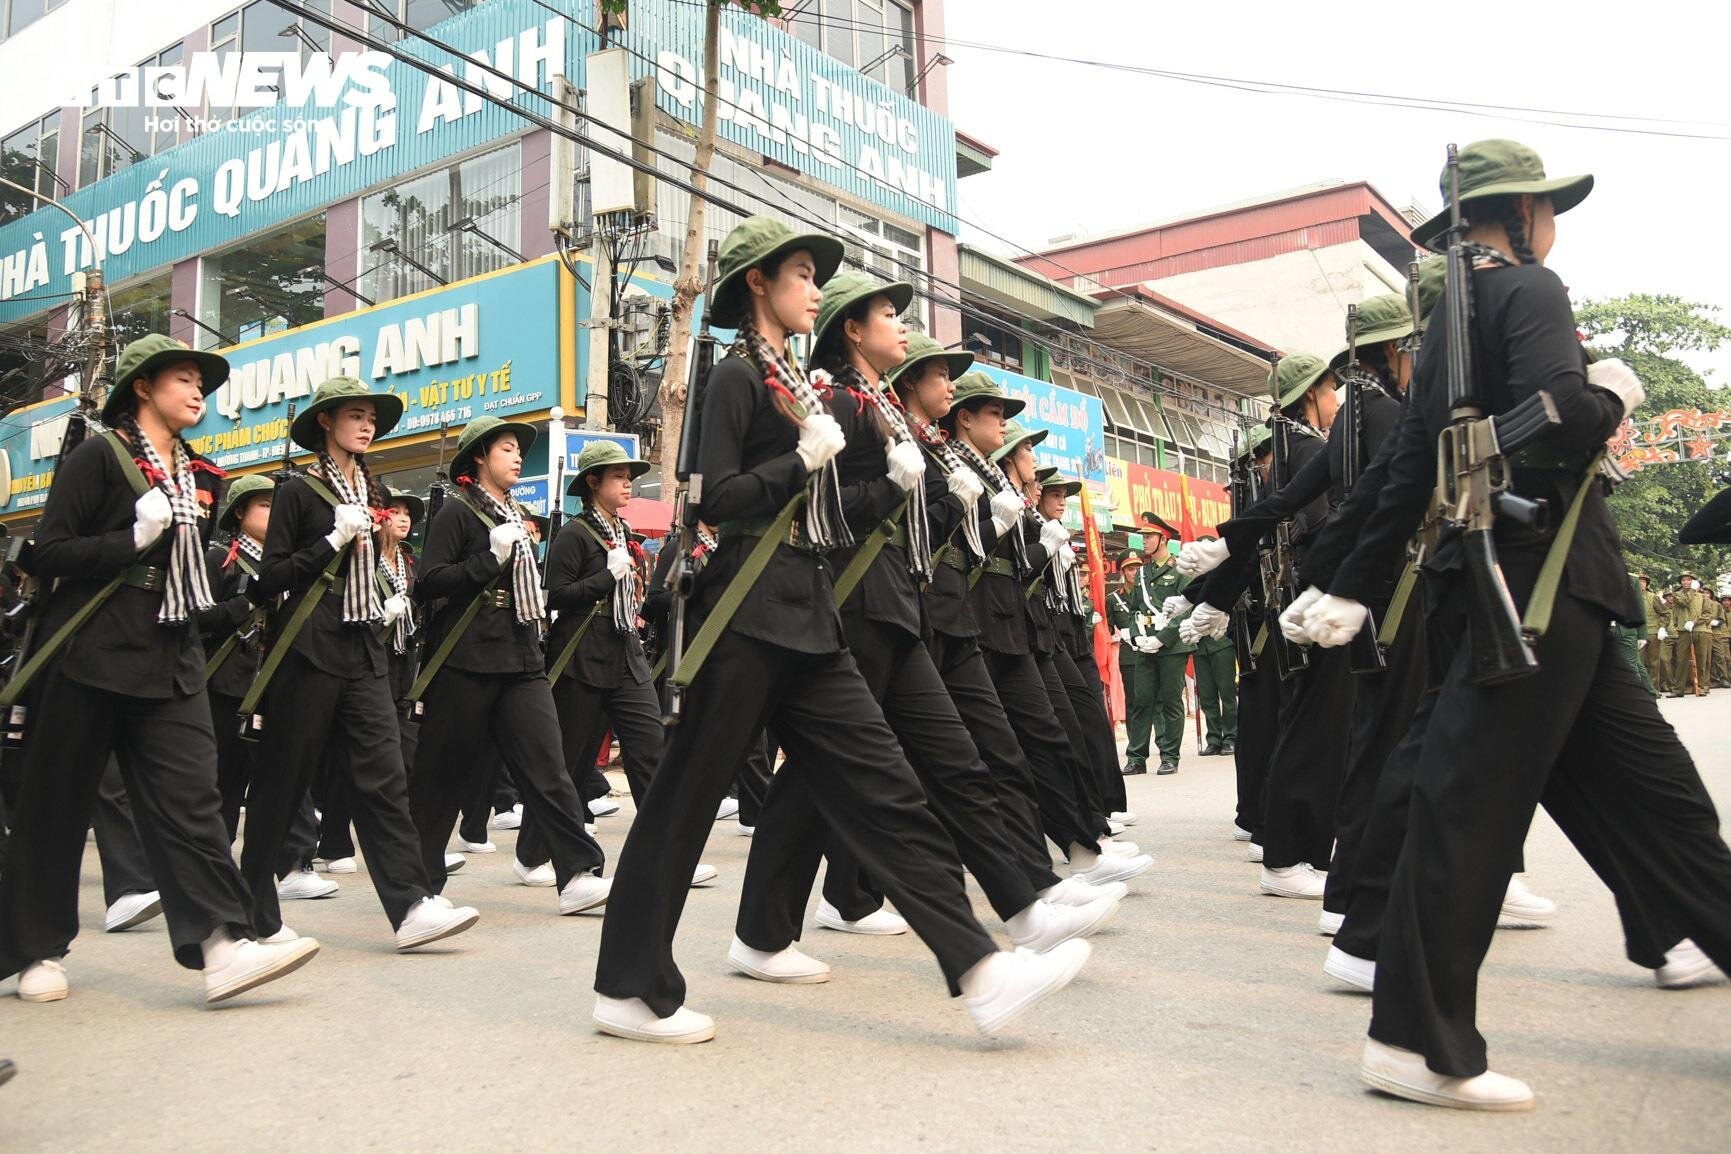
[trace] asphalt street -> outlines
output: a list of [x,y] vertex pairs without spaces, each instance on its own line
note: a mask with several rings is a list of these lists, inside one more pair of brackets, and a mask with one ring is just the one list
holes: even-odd
[[[467,1150],[1221,1150],[1722,1151],[1731,1114],[1731,986],[1667,992],[1625,959],[1612,899],[1546,816],[1536,819],[1527,847],[1528,883],[1562,908],[1553,928],[1498,934],[1482,974],[1480,1019],[1495,1068],[1533,1083],[1539,1103],[1530,1115],[1473,1115],[1407,1104],[1366,1091],[1355,1075],[1370,1003],[1324,978],[1316,903],[1258,896],[1255,870],[1231,836],[1233,777],[1230,758],[1199,758],[1188,741],[1180,774],[1130,778],[1135,840],[1156,856],[1076,982],[995,1040],[978,1037],[917,938],[865,938],[811,928],[804,945],[835,968],[829,985],[771,987],[731,973],[724,957],[750,840],[718,822],[705,859],[722,871],[718,884],[691,894],[677,947],[693,1005],[718,1019],[718,1039],[697,1047],[653,1047],[599,1036],[588,1021],[599,917],[557,918],[555,891],[516,885],[509,866],[513,833],[495,834],[499,853],[473,856],[446,893],[483,911],[477,929],[444,945],[400,956],[362,868],[330,900],[284,903],[288,923],[323,942],[323,954],[298,974],[217,1008],[204,1007],[198,974],[174,966],[161,921],[105,936],[96,853],[88,852],[82,894],[83,932],[67,962],[73,993],[62,1003],[27,1006],[0,982],[0,1055],[18,1061],[19,1076],[0,1092],[0,1151]],[[1731,804],[1731,693],[1665,703],[1722,808]],[[600,841],[615,855],[632,817],[628,797],[620,814],[600,820]],[[979,916],[1002,936],[972,882]]]

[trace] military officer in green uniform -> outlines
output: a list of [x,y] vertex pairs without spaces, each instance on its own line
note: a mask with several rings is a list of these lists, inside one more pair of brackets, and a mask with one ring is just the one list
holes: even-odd
[[1718,607],[1715,611],[1716,618],[1713,627],[1715,633],[1712,666],[1713,670],[1712,685],[1718,688],[1731,688],[1731,595],[1719,598]]
[[[1633,623],[1612,622],[1609,628],[1614,642],[1623,652],[1641,680],[1651,694],[1657,698],[1658,692],[1650,679],[1642,657],[1643,647],[1650,645],[1646,638],[1651,628],[1650,619],[1644,618],[1641,622]],[[1632,575],[1631,582],[1644,605],[1646,599],[1644,584]]]
[[1663,645],[1659,636],[1661,626],[1667,625],[1666,608],[1660,593],[1652,587],[1650,579],[1644,574],[1636,574],[1642,593],[1645,621],[1641,651],[1643,672],[1656,695],[1662,691],[1665,683],[1667,668],[1663,658]]
[[1127,740],[1125,775],[1146,774],[1153,715],[1153,658],[1143,647],[1153,634],[1154,606],[1149,604],[1140,580],[1143,560],[1136,552],[1126,552],[1119,561],[1120,588],[1108,595],[1107,620],[1118,642],[1118,659],[1125,700]]
[[1142,650],[1152,658],[1152,684],[1155,744],[1160,754],[1159,775],[1177,773],[1185,719],[1183,699],[1186,675],[1195,645],[1179,638],[1179,620],[1169,620],[1161,609],[1167,598],[1181,594],[1190,581],[1177,571],[1167,547],[1167,539],[1176,540],[1180,535],[1171,526],[1155,518],[1156,527],[1164,536],[1149,552],[1153,560],[1143,569],[1138,582],[1154,617],[1152,644],[1145,644]]
[[1696,576],[1687,571],[1682,574],[1679,589],[1672,599],[1673,632],[1677,640],[1674,679],[1679,696],[1693,689],[1700,697],[1710,693],[1712,641],[1707,629],[1718,611],[1718,603],[1704,593]]
[[[1194,654],[1196,686],[1200,709],[1206,725],[1205,745],[1200,752],[1205,756],[1234,753],[1237,737],[1236,645],[1229,633],[1220,637],[1204,637],[1196,643]],[[1200,540],[1216,540],[1215,535],[1201,535]]]

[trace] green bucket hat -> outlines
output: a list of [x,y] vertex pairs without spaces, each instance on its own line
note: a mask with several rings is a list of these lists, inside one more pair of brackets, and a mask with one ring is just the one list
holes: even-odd
[[197,365],[202,379],[202,394],[207,396],[223,384],[230,375],[229,362],[220,355],[192,349],[183,342],[162,334],[150,334],[129,343],[119,354],[115,379],[101,408],[101,421],[112,427],[136,397],[131,387],[134,380],[148,375],[165,366],[183,361],[192,361]]
[[583,496],[587,492],[583,482],[584,477],[590,473],[617,465],[628,465],[631,469],[631,477],[638,478],[648,472],[651,467],[649,462],[629,457],[617,443],[606,440],[595,440],[587,444],[578,455],[577,470],[568,483],[566,496]]
[[262,494],[270,494],[276,485],[268,475],[253,474],[237,478],[228,488],[223,505],[217,517],[216,528],[223,529],[233,528],[232,518],[242,510],[249,499]]
[[816,265],[816,284],[823,286],[840,266],[844,251],[842,242],[832,236],[816,233],[797,233],[777,219],[755,215],[734,228],[723,241],[717,259],[717,277],[711,290],[710,317],[714,323],[726,328],[734,328],[749,315],[749,296],[744,275],[751,268],[778,254],[804,249],[810,252]]
[[1012,453],[1025,441],[1035,447],[1045,440],[1048,434],[1046,429],[1029,429],[1017,422],[1011,421],[1006,427],[1004,445],[991,455],[994,462],[1001,461]]
[[[1593,189],[1594,179],[1590,174],[1547,179],[1541,158],[1529,147],[1507,139],[1493,139],[1469,144],[1458,151],[1460,195],[1464,215],[1470,218],[1463,208],[1469,201],[1491,197],[1526,194],[1551,197],[1555,212],[1560,214],[1579,204]],[[1410,237],[1416,246],[1434,249],[1449,227],[1449,174],[1446,165],[1438,182],[1445,204],[1443,210],[1414,229]]]
[[401,502],[407,506],[411,519],[411,529],[422,521],[425,511],[425,502],[420,496],[408,491],[392,487],[387,489],[387,505]]
[[1062,490],[1067,497],[1078,494],[1082,486],[1080,480],[1068,480],[1061,477],[1056,467],[1043,467],[1038,470],[1036,476],[1037,482],[1043,491],[1055,488]]
[[536,430],[532,425],[517,421],[507,421],[491,415],[486,415],[470,420],[459,436],[453,455],[453,471],[461,467],[472,448],[508,431],[517,434],[519,450],[526,453],[536,438]]
[[1249,428],[1247,443],[1240,446],[1238,452],[1239,457],[1249,456],[1253,459],[1258,454],[1258,450],[1268,443],[1271,436],[1271,430],[1266,423],[1253,425]]
[[981,404],[991,400],[1002,401],[1004,418],[1008,420],[1020,413],[1026,405],[1021,399],[1007,397],[997,382],[983,371],[973,370],[962,375],[956,382],[950,411],[951,415],[965,406]]
[[1427,327],[1432,311],[1441,298],[1445,285],[1447,260],[1445,256],[1433,255],[1425,258],[1419,262],[1418,274],[1417,303],[1418,307],[1417,326],[1421,334]]
[[1313,354],[1297,353],[1281,358],[1277,371],[1277,404],[1282,410],[1300,400],[1329,370],[1329,365]]
[[295,443],[315,452],[323,446],[323,436],[316,417],[351,400],[368,400],[374,403],[376,413],[375,442],[389,433],[401,419],[404,409],[403,401],[393,393],[374,393],[361,381],[352,377],[336,377],[325,381],[316,388],[310,402],[297,415],[290,429],[290,437]]
[[923,333],[909,333],[907,358],[887,374],[892,387],[898,387],[904,375],[910,382],[917,379],[925,364],[935,359],[947,359],[951,381],[956,383],[971,367],[975,358],[971,352],[946,350],[936,340]]
[[[1361,349],[1405,338],[1413,332],[1412,317],[1404,296],[1400,294],[1385,294],[1366,299],[1357,306],[1357,346]],[[1350,346],[1344,346],[1329,360],[1330,369],[1338,369],[1346,364]]]
[[822,346],[825,333],[845,316],[846,311],[858,303],[880,295],[888,296],[899,314],[907,308],[914,296],[914,287],[908,282],[884,282],[864,271],[848,270],[836,275],[824,285],[824,292],[817,319],[811,334],[810,347],[814,355]]

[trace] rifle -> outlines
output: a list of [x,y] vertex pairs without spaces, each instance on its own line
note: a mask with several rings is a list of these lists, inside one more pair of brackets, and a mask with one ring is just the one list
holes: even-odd
[[1468,244],[1460,210],[1458,149],[1451,143],[1447,153],[1450,216],[1444,292],[1440,306],[1448,323],[1444,359],[1450,422],[1439,435],[1437,446],[1438,485],[1445,522],[1460,531],[1468,581],[1467,609],[1472,678],[1477,685],[1493,685],[1536,672],[1538,662],[1502,572],[1493,535],[1495,520],[1502,516],[1534,532],[1543,532],[1549,521],[1548,503],[1513,494],[1507,457],[1561,422],[1551,394],[1541,390],[1506,413],[1488,417],[1473,363],[1473,263],[1478,246]]
[[701,507],[703,478],[698,465],[703,398],[708,377],[716,361],[718,342],[711,332],[711,308],[713,280],[718,262],[718,243],[710,241],[704,275],[704,309],[691,370],[675,470],[677,484],[675,492],[673,521],[677,529],[676,554],[667,580],[671,594],[668,641],[665,655],[667,663],[665,725],[672,726],[681,723],[685,688],[673,678],[684,651],[686,607],[696,583],[691,557],[697,543],[697,524]]
[[[1348,304],[1346,314],[1347,362],[1340,374],[1341,382],[1345,387],[1345,397],[1337,420],[1344,421],[1341,443],[1341,498],[1351,493],[1362,471],[1364,454],[1363,393],[1367,385],[1367,372],[1360,365],[1357,356],[1358,317],[1356,304]],[[1350,645],[1350,665],[1353,672],[1380,672],[1386,670],[1385,653],[1377,638],[1379,630],[1374,610],[1367,610],[1366,623]]]
[[[1308,649],[1288,640],[1280,629],[1279,617],[1297,596],[1295,552],[1291,537],[1291,519],[1281,521],[1272,532],[1273,544],[1258,555],[1263,591],[1263,613],[1268,644],[1274,647],[1277,670],[1282,681],[1289,680],[1297,671],[1309,667]],[[1268,487],[1271,493],[1288,481],[1289,436],[1293,422],[1279,410],[1278,361],[1277,357],[1271,364],[1270,390],[1276,406],[1270,418],[1272,462]]]
[[427,501],[426,524],[430,526],[432,520],[442,507],[446,494],[449,479],[446,472],[446,443],[448,424],[443,413],[440,413],[438,448],[438,459],[434,478],[430,486]]
[[291,401],[287,406],[285,430],[282,454],[278,469],[273,472],[271,478],[274,484],[280,485],[285,481],[299,473],[292,461],[292,438],[286,430],[292,429],[296,414],[296,404]]
[[[1239,428],[1234,429],[1228,491],[1232,517],[1237,517],[1254,502],[1252,461],[1247,420],[1241,412]],[[1241,675],[1256,672],[1257,663],[1252,628],[1254,614],[1251,595],[1248,589],[1237,601],[1231,611],[1231,631],[1234,639],[1238,665]]]

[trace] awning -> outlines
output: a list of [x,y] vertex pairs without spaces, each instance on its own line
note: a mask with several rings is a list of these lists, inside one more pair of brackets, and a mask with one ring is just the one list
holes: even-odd
[[1084,329],[1092,327],[1096,304],[1093,298],[1066,288],[1012,262],[963,243],[959,245],[959,280],[963,293],[1043,321],[1065,321]]
[[1267,395],[1269,373],[1267,360],[1200,331],[1192,322],[1138,300],[1108,294],[1094,316],[1093,336],[1099,343],[1203,383],[1246,394]]

